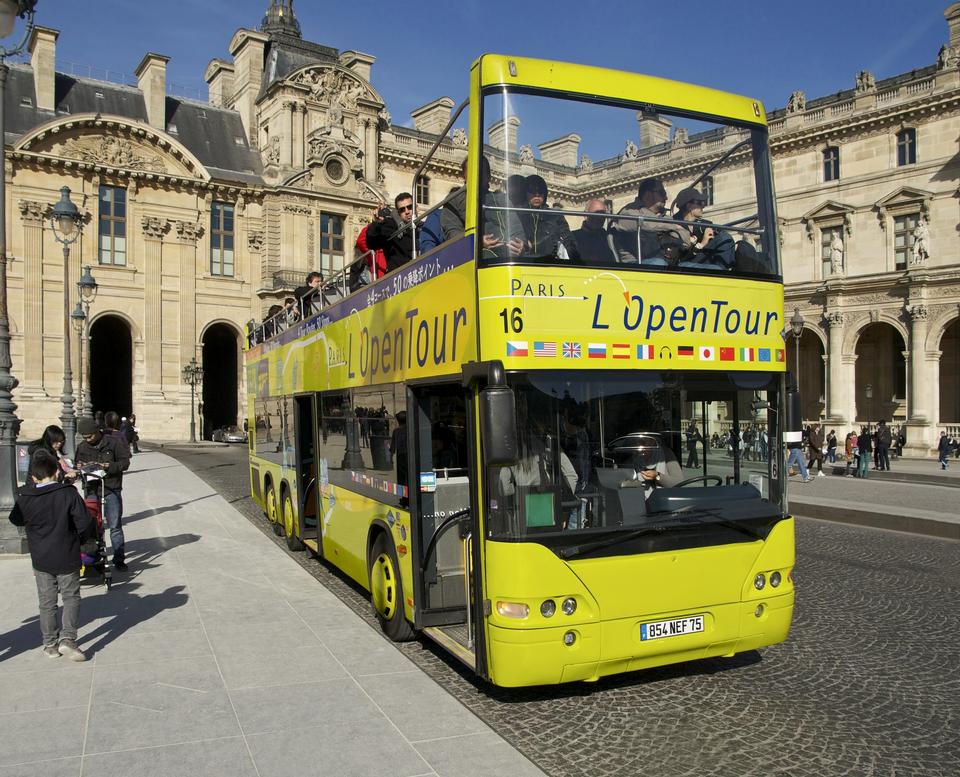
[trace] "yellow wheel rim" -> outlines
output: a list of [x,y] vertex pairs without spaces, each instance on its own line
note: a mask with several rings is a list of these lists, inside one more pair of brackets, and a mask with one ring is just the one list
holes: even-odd
[[266,499],[267,505],[267,516],[270,523],[277,523],[278,519],[278,510],[274,488],[270,487],[267,491],[267,495]]
[[292,504],[292,500],[289,495],[285,495],[283,502],[283,522],[285,534],[288,537],[293,537],[295,534],[294,524],[295,525],[293,505]]
[[374,561],[371,573],[371,596],[374,608],[385,620],[391,620],[395,614],[397,606],[396,597],[396,573],[391,559],[387,553],[381,553]]

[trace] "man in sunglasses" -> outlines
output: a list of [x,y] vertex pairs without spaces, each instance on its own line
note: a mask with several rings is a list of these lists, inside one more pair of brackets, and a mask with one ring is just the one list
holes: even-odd
[[399,224],[390,208],[382,207],[373,214],[374,221],[368,226],[366,234],[367,244],[370,249],[383,249],[387,262],[387,273],[409,262],[413,255],[413,247],[417,229],[412,225],[413,211],[413,199],[411,194],[404,192],[395,197],[395,208],[399,218]]

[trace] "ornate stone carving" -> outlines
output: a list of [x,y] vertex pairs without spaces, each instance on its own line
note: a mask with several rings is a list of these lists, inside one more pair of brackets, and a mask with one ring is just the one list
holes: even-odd
[[203,227],[198,223],[178,220],[174,222],[174,226],[178,239],[184,242],[190,242],[195,243],[203,233]]
[[856,77],[856,93],[861,94],[867,92],[876,88],[876,83],[875,78],[872,72],[868,70],[861,70]]
[[913,232],[913,241],[910,264],[916,266],[924,264],[929,256],[929,230],[923,217],[921,216]]
[[463,128],[455,128],[453,131],[451,140],[453,145],[457,147],[466,147],[468,142],[467,133]]
[[522,164],[533,164],[535,160],[531,144],[525,144],[519,148],[519,162]]
[[258,231],[249,231],[247,237],[247,243],[250,251],[259,253],[262,249],[264,241],[264,236],[262,232]]
[[786,114],[794,114],[802,112],[805,110],[805,92],[800,90],[792,92],[786,106]]
[[285,203],[283,206],[283,210],[290,213],[301,215],[310,215],[312,211],[309,207],[305,207],[300,205]]
[[586,154],[582,154],[578,168],[579,171],[585,173],[591,172],[593,169],[593,162],[591,158]]
[[265,165],[275,165],[279,164],[281,151],[279,136],[273,134],[269,139],[262,153]]
[[637,144],[633,140],[629,139],[626,142],[625,150],[623,156],[626,159],[636,159],[639,155],[639,150]]
[[147,152],[140,147],[123,138],[112,136],[103,136],[99,138],[70,139],[63,147],[63,154],[88,162],[107,166],[156,172],[164,172],[166,168],[160,156]]
[[384,130],[389,129],[392,125],[392,117],[389,111],[384,109],[378,112],[379,127]]
[[845,247],[839,233],[835,232],[830,245],[830,252],[831,274],[835,276],[842,276],[844,272],[844,255]]
[[343,110],[357,111],[358,101],[366,96],[368,92],[368,87],[359,77],[349,71],[333,67],[318,66],[305,71],[298,77],[297,82],[306,85],[310,91],[310,97],[317,102],[326,102],[331,105],[335,102],[341,110],[341,119]]
[[960,51],[954,46],[944,45],[939,49],[937,62],[938,70],[943,70],[955,68],[960,64]]
[[926,306],[919,304],[915,304],[906,306],[906,313],[911,320],[920,321],[928,321],[929,311]]
[[833,329],[842,329],[844,324],[845,318],[844,313],[840,311],[830,311],[824,318],[827,327]]
[[143,216],[141,220],[141,225],[144,236],[148,238],[157,239],[162,239],[164,235],[169,229],[169,223],[164,219],[151,216]]
[[848,298],[847,299],[848,304],[852,306],[867,305],[873,306],[890,304],[898,301],[898,298],[885,293],[873,293],[869,294],[863,294]]
[[673,147],[680,147],[686,144],[689,139],[688,130],[683,127],[678,127],[675,131],[672,143]]
[[316,231],[316,224],[313,218],[308,220],[307,239],[307,258],[310,265],[313,265],[315,255],[316,239],[315,233]]
[[41,223],[45,220],[50,209],[50,205],[36,201],[26,200],[19,200],[19,207],[22,221],[32,223]]

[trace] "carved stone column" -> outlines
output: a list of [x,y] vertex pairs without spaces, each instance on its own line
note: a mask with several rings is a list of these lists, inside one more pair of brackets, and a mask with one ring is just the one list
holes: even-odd
[[299,103],[293,103],[293,123],[294,127],[293,142],[293,166],[297,169],[303,169],[305,166],[305,153],[306,105]]
[[292,101],[283,101],[283,108],[285,112],[286,133],[285,142],[281,144],[282,153],[280,163],[282,168],[287,168],[291,167],[293,163],[294,135],[294,119],[296,103]]
[[180,326],[179,339],[179,366],[186,365],[196,354],[195,344],[197,335],[196,330],[196,280],[198,272],[197,263],[197,243],[203,231],[202,226],[195,222],[175,221],[174,226],[179,245],[180,257],[180,284],[179,307]]
[[907,447],[914,455],[927,456],[933,444],[933,428],[931,424],[932,389],[937,383],[931,380],[930,370],[938,370],[938,359],[928,359],[925,349],[928,329],[928,308],[922,304],[912,304],[907,306],[906,311],[910,319],[910,336],[909,357],[907,361],[908,376]]
[[829,330],[828,350],[826,370],[827,378],[825,415],[829,424],[844,425],[850,420],[851,388],[855,379],[852,363],[848,364],[843,359],[842,347],[844,331],[844,314],[838,310],[827,314],[825,322]]
[[377,119],[364,119],[364,179],[375,184],[377,183],[378,162],[377,147]]
[[[43,236],[44,218],[49,206],[45,203],[20,199],[19,207],[24,230],[24,245],[23,249],[24,279],[23,296],[24,312],[21,322],[24,364],[20,393],[25,398],[43,398],[47,396],[43,386],[44,331],[42,266],[43,262]],[[59,321],[59,309],[53,320]]]
[[169,223],[161,218],[150,216],[143,216],[141,222],[144,241],[144,300],[145,384],[141,399],[157,399],[163,397],[162,372],[162,298],[161,291],[162,243],[164,235],[169,229]]
[[858,419],[858,409],[856,406],[856,393],[855,389],[856,375],[855,365],[858,358],[856,354],[840,354],[840,362],[842,365],[842,375],[847,385],[847,392],[846,400],[842,406],[846,411],[849,424],[852,428]]

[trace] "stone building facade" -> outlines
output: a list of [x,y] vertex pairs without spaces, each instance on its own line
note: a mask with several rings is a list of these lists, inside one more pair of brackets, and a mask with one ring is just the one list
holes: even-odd
[[[258,29],[238,29],[229,43],[230,59],[212,59],[205,72],[210,101],[202,103],[167,94],[166,57],[147,53],[137,70],[137,85],[117,85],[55,72],[56,30],[36,29],[29,65],[11,65],[6,107],[12,347],[23,436],[35,435],[58,412],[62,375],[62,258],[45,215],[66,183],[88,219],[71,254],[71,278],[91,264],[101,288],[90,314],[94,404],[135,410],[148,438],[184,438],[189,422],[189,392],[180,379],[180,368],[193,356],[204,364],[205,430],[242,419],[243,375],[240,353],[243,326],[300,284],[307,270],[336,271],[353,258],[353,243],[376,204],[412,187],[412,177],[450,118],[455,102],[446,96],[413,111],[413,129],[395,125],[372,80],[373,56],[304,41],[289,0],[272,0]],[[795,90],[785,107],[769,113],[788,316],[797,308],[806,323],[798,346],[805,415],[841,430],[883,418],[906,425],[910,447],[926,453],[943,427],[960,434],[960,191],[960,2],[946,9],[949,38],[932,64],[880,82],[864,70],[838,93],[814,100]],[[657,116],[638,115],[637,133],[615,158],[594,160],[579,151],[577,134],[518,147],[516,126],[487,127],[489,143],[507,149],[523,171],[544,176],[555,202],[577,209],[591,196],[609,200],[615,210],[633,200],[639,180],[658,175],[672,196],[738,141],[737,133],[692,133]],[[437,203],[458,183],[466,137],[459,129],[444,137],[416,194],[421,206]],[[708,218],[720,222],[738,215],[751,180],[735,162],[713,173]],[[796,342],[788,337],[789,365]],[[74,341],[75,366],[82,346]]]

